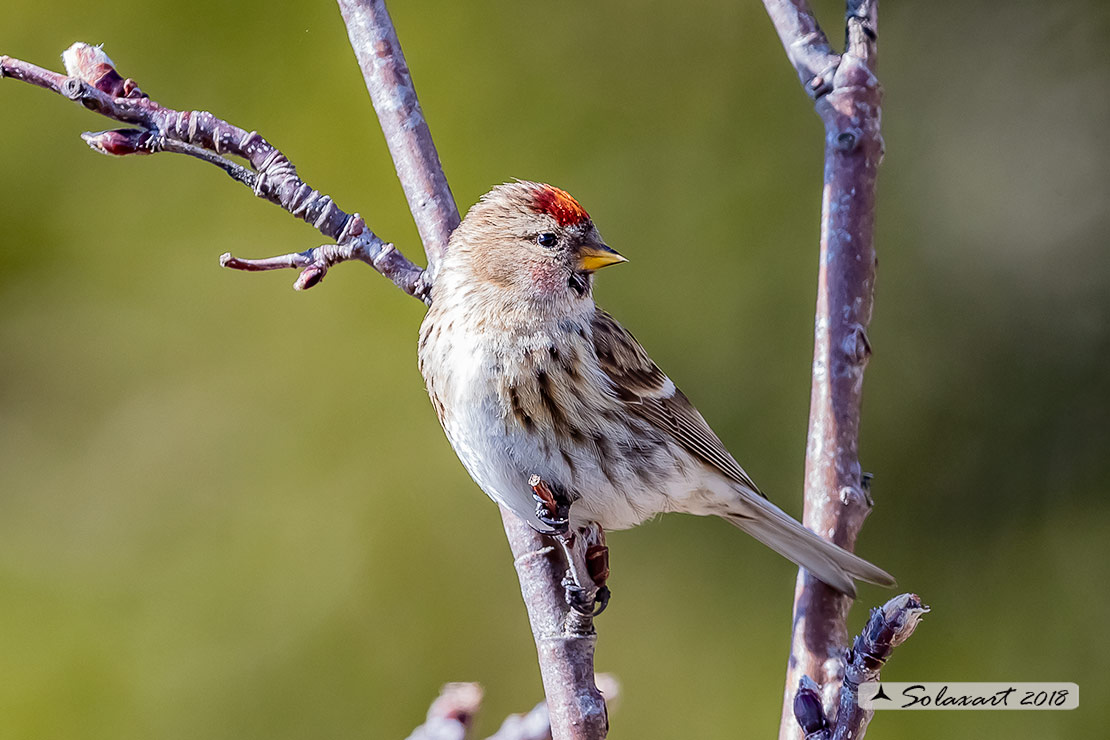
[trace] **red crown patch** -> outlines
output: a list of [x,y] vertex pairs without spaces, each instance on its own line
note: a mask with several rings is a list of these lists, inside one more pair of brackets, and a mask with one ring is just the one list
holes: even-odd
[[589,215],[570,194],[558,188],[548,185],[542,185],[533,191],[534,202],[533,206],[536,211],[550,215],[561,226],[567,226],[584,222],[589,220]]

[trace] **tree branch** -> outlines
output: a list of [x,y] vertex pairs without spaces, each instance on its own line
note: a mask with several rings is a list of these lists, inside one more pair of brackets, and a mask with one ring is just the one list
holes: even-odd
[[[876,261],[873,243],[877,170],[883,153],[880,125],[881,90],[875,74],[877,0],[847,0],[845,55],[836,57],[805,0],[763,0],[787,54],[824,124],[826,140],[820,254],[810,412],[806,456],[803,524],[850,551],[872,506],[867,475],[862,472],[858,457],[859,426],[863,373],[872,350],[866,333],[872,313]],[[780,740],[802,737],[800,722],[815,689],[811,686],[794,695],[804,676],[822,685],[824,713],[831,716],[839,698],[842,707],[851,694],[845,677],[846,618],[852,600],[800,570],[795,592],[792,643],[784,693]],[[866,726],[862,722],[854,738],[859,739]],[[796,700],[802,711],[796,721]]]
[[439,258],[445,253],[450,235],[460,222],[459,214],[442,168],[416,93],[396,32],[383,0],[338,0],[339,5],[355,55],[358,61],[428,258],[430,284]]
[[512,552],[537,649],[542,678],[556,740],[588,740],[605,737],[609,728],[605,700],[594,681],[594,651],[597,637],[590,619],[567,606],[561,584],[568,565],[550,539],[539,535],[513,513],[502,506],[502,519]]
[[820,27],[806,0],[764,0],[765,7],[770,16],[790,61],[795,68],[802,86],[811,97],[818,98],[831,91],[833,75],[840,61],[840,56],[833,51],[826,36]]
[[[371,231],[359,215],[345,213],[329,197],[308,186],[298,176],[289,159],[255,132],[248,132],[203,111],[180,111],[160,106],[144,94],[132,80],[121,78],[112,61],[100,48],[77,42],[63,54],[69,77],[5,56],[0,57],[0,77],[9,77],[50,90],[110,119],[139,127],[83,134],[82,138],[96,151],[113,156],[148,154],[164,151],[187,154],[219,166],[258,195],[317,228],[322,234],[336,241],[335,249],[323,248],[272,260],[238,260],[226,254],[220,263],[239,269],[257,270],[296,267],[303,270],[295,286],[300,290],[318,284],[332,263],[354,258],[372,266],[409,294],[427,301],[429,291],[421,269]],[[226,159],[223,154],[240,157],[248,161],[253,172]]]
[[877,0],[848,0],[846,14],[846,39],[845,44],[847,53],[868,64],[874,68],[875,64],[877,35]]
[[925,613],[930,609],[914,594],[903,594],[890,600],[880,609],[872,609],[870,617],[862,632],[855,638],[852,649],[848,652],[846,670],[839,696],[838,711],[832,721],[826,713],[821,700],[820,687],[806,675],[802,677],[793,702],[793,713],[807,740],[857,740],[863,737],[874,711],[860,708],[858,700],[858,690],[861,683],[879,681],[881,669],[895,648],[911,636]]

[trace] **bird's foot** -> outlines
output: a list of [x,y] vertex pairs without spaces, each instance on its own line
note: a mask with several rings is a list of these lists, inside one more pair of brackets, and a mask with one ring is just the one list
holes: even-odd
[[563,583],[567,603],[574,615],[587,622],[604,612],[612,594],[606,584],[609,574],[609,552],[605,543],[604,532],[599,525],[593,523],[585,526],[573,535],[556,538],[564,551],[569,566]]
[[536,502],[536,516],[538,520],[553,530],[550,534],[557,536],[566,536],[569,531],[569,515],[570,505],[561,497],[557,497],[546,482],[537,475],[532,475],[529,480],[529,484]]
[[569,607],[582,616],[592,618],[599,616],[606,608],[612,594],[606,585],[594,588],[586,588],[576,582],[572,573],[568,571],[562,582],[565,592],[565,599]]

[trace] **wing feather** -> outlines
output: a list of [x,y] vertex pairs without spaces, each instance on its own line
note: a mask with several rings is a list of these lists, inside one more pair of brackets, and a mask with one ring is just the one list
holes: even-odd
[[616,395],[623,401],[628,412],[649,422],[652,426],[670,437],[680,446],[733,481],[760,495],[764,495],[732,456],[689,400],[657,366],[631,334],[606,312],[597,308],[592,323],[593,343],[601,368],[611,381]]

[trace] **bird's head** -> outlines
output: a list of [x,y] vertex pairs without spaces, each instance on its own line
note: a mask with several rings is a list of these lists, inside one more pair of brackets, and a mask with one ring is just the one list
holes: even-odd
[[496,186],[471,208],[452,237],[444,269],[465,271],[467,280],[479,281],[495,289],[503,289],[524,298],[543,303],[570,301],[589,297],[593,271],[627,260],[605,244],[589,216],[573,197],[564,191],[549,185],[523,180]]

